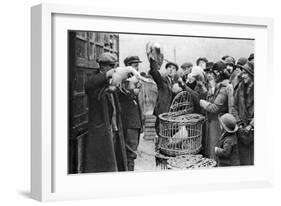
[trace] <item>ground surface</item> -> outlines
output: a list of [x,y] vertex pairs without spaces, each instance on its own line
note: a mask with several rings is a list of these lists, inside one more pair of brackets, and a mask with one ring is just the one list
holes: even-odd
[[159,170],[159,167],[156,167],[155,159],[154,142],[151,140],[146,140],[143,138],[143,134],[141,134],[140,141],[138,149],[138,156],[136,160],[135,161],[135,171],[144,171]]

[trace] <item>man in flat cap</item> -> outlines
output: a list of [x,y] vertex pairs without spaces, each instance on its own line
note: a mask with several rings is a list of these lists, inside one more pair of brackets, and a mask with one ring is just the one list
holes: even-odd
[[[111,85],[111,81],[116,73],[115,67],[117,60],[116,56],[111,53],[108,52],[104,53],[97,59],[100,66],[99,70],[88,79],[84,85],[88,100],[89,113],[88,116],[88,134],[85,139],[84,150],[84,157],[83,172],[87,173],[98,172],[103,172],[124,171],[128,170],[127,165],[127,159],[121,117],[121,111],[120,104],[116,90],[116,88]],[[126,79],[128,75],[125,71],[121,74],[118,73],[120,79]]]
[[174,78],[178,70],[178,66],[176,63],[170,62],[169,62],[165,65],[166,71],[165,75],[162,76],[159,71],[160,67],[159,66],[153,58],[149,58],[150,64],[150,68],[149,73],[157,84],[158,94],[156,102],[156,106],[155,106],[153,114],[156,116],[156,121],[155,125],[156,133],[159,134],[159,119],[158,115],[164,113],[164,112],[168,112],[173,99],[173,93],[172,89],[174,82]]
[[138,56],[129,56],[125,58],[124,61],[125,66],[131,66],[137,70],[138,72],[139,70],[139,63],[142,63],[142,60],[141,62]]
[[179,73],[179,77],[181,77],[185,83],[187,80],[188,75],[192,72],[193,64],[190,62],[186,62],[182,64],[181,67],[181,71]]
[[[120,101],[122,122],[126,146],[127,162],[128,170],[133,172],[134,168],[134,161],[137,157],[137,150],[139,143],[140,133],[142,129],[143,125],[143,117],[142,112],[139,101],[138,94],[135,88],[131,87],[127,87],[123,92],[119,92],[118,95]],[[125,66],[131,66],[138,71],[139,69],[139,64],[141,62],[138,56],[130,56],[125,58],[124,62]]]

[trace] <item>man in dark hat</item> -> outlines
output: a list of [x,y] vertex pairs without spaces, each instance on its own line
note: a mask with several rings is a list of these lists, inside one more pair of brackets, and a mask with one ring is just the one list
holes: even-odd
[[230,82],[233,86],[233,88],[235,91],[241,79],[241,76],[240,75],[242,71],[242,67],[248,62],[247,58],[243,57],[240,57],[237,61],[236,65],[234,66],[234,70],[230,77]]
[[129,56],[125,58],[124,61],[125,66],[131,66],[137,70],[138,72],[139,70],[139,63],[142,63],[142,60],[141,62],[138,56]]
[[235,67],[235,59],[233,57],[229,56],[225,59],[225,60],[224,62],[226,66],[226,70],[229,76],[230,78],[230,76],[233,72]]
[[186,82],[187,80],[188,75],[191,73],[193,66],[194,65],[190,62],[186,62],[181,65],[181,69],[179,70],[178,71],[178,76],[182,78],[183,82]]
[[[83,168],[83,173],[125,171],[127,170],[127,161],[121,116],[121,111],[119,99],[115,88],[114,90],[110,84],[110,79],[116,74],[115,69],[114,70],[117,60],[116,56],[111,53],[107,52],[102,54],[98,59],[98,62],[100,66],[99,70],[88,79],[84,85],[88,100],[89,113],[88,116],[88,134],[85,138],[85,142],[83,150],[84,155]],[[119,78],[126,79],[129,73],[124,72],[119,74]]]
[[196,65],[202,68],[203,72],[205,70],[208,62],[207,58],[203,57],[201,57],[196,60]]
[[172,87],[174,83],[174,78],[178,69],[178,65],[177,64],[172,62],[168,62],[165,66],[166,70],[166,75],[161,75],[159,71],[160,67],[159,66],[153,58],[149,58],[150,64],[150,68],[149,73],[157,84],[158,94],[156,102],[156,106],[155,106],[153,114],[156,116],[156,121],[155,125],[156,133],[159,134],[159,119],[158,115],[164,113],[164,112],[168,112],[173,99],[173,96]]
[[[139,101],[138,94],[134,93],[132,87],[128,88],[128,86],[123,92],[119,92],[118,95],[120,101],[121,109],[121,114],[123,127],[126,146],[127,160],[128,171],[134,171],[134,161],[137,157],[137,150],[139,143],[140,133],[142,129],[143,125],[143,116]],[[125,66],[131,66],[138,71],[139,69],[139,64],[141,62],[138,56],[130,56],[125,58],[124,62]]]
[[242,73],[241,75],[242,79],[234,93],[234,107],[236,115],[237,124],[239,125],[238,136],[239,153],[241,165],[254,165],[254,65],[249,62],[242,66]]

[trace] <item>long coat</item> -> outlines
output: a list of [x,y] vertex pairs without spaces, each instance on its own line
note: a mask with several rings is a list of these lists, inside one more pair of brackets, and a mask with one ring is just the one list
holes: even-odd
[[156,102],[156,106],[155,106],[153,114],[156,116],[165,112],[168,112],[173,99],[172,87],[173,85],[173,80],[171,80],[166,76],[162,76],[160,73],[156,64],[153,60],[150,60],[150,68],[149,73],[152,77],[156,84],[157,84],[158,94]]
[[214,148],[218,141],[218,140],[222,134],[222,132],[220,128],[220,124],[218,119],[218,115],[221,114],[228,113],[232,113],[232,115],[234,111],[233,106],[233,90],[232,86],[229,82],[229,80],[223,80],[223,81],[217,84],[213,94],[209,93],[207,97],[208,105],[202,108],[205,110],[207,119],[206,130],[206,145],[204,153],[205,153],[207,157],[214,159],[215,159],[215,155]]
[[242,124],[244,128],[240,128],[238,132],[238,140],[240,159],[241,165],[253,165],[254,163],[254,132],[252,131],[247,131],[244,129],[246,126],[250,125],[254,128],[254,85],[253,83],[246,87],[243,81],[241,81],[238,86],[237,89],[234,94],[234,108],[236,111],[237,115],[235,116],[238,123],[238,124]]
[[143,125],[143,116],[139,101],[138,96],[136,96],[133,94],[125,94],[121,92],[119,92],[118,95],[122,111],[121,116],[122,117],[123,129],[125,130],[129,128],[136,129],[142,129]]
[[228,133],[224,133],[218,141],[217,146],[219,148],[216,153],[216,157],[218,167],[219,166],[239,166],[240,164],[239,154],[238,147],[237,137],[236,133],[232,134]]
[[159,69],[155,61],[151,59],[150,60],[150,67],[149,74],[150,74],[157,85],[158,93],[155,107],[153,113],[156,117],[155,127],[157,135],[158,133],[159,135],[159,119],[158,115],[163,113],[168,112],[173,99],[172,87],[173,85],[173,80],[171,80],[166,76],[162,76],[159,71],[158,69]]
[[[111,93],[107,90],[108,84],[105,73],[97,73],[90,78],[85,84],[85,90],[87,94],[89,110],[88,121],[88,135],[85,140],[84,149],[84,159],[83,172],[87,173],[92,172],[101,172],[122,171],[127,170],[127,162],[121,117],[120,112],[120,107],[117,93]],[[114,135],[111,124],[114,108],[116,108],[116,118],[118,129],[118,135]]]

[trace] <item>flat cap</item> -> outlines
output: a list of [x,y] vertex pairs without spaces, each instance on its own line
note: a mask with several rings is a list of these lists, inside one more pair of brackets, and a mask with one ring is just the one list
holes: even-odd
[[193,67],[193,64],[190,62],[186,62],[182,64],[181,67],[183,69]]
[[103,53],[99,56],[98,61],[98,63],[102,63],[115,64],[117,61],[117,59],[115,55],[109,52],[104,52],[106,53]]
[[171,65],[175,66],[177,71],[179,68],[177,64],[173,62],[169,62],[165,65],[165,69],[166,68]]
[[125,66],[128,66],[133,63],[141,63],[142,61],[141,62],[138,56],[129,56],[125,58],[124,61]]

